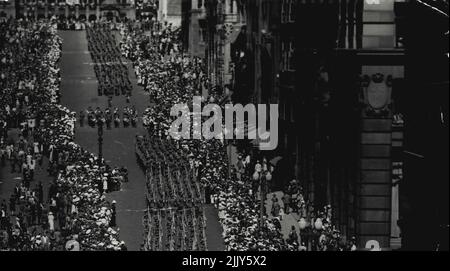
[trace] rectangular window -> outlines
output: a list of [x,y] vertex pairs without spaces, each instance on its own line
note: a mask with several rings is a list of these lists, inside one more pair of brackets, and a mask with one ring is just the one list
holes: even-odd
[[285,54],[286,50],[286,43],[283,41],[282,40],[281,46],[282,54],[281,52],[282,58],[282,63],[281,68],[284,72],[285,71],[287,67],[286,66],[286,52]]
[[294,41],[290,40],[291,41],[283,41],[281,45],[282,55],[282,70],[285,71],[295,71],[295,45]]
[[294,41],[290,41],[289,46],[289,51],[288,56],[289,60],[288,65],[288,70],[292,71],[295,70],[295,46]]
[[271,18],[268,18],[270,9],[270,2],[266,1],[265,0],[262,4],[263,20],[265,21],[269,19]]
[[282,4],[281,17],[281,21],[282,23],[286,23],[287,21],[287,16],[288,10],[287,3],[288,5],[288,0],[282,0]]
[[296,1],[294,0],[282,0],[281,11],[281,19],[282,23],[290,23],[295,22],[296,12]]
[[292,0],[289,0],[289,22],[295,22],[296,5],[296,1]]

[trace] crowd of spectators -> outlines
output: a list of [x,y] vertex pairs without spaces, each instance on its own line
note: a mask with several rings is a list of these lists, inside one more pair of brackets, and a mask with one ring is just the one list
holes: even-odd
[[[58,104],[61,78],[58,65],[61,54],[62,42],[56,32],[56,23],[49,21],[8,20],[0,23],[0,86],[1,90],[0,127],[3,166],[9,161],[13,175],[16,170],[23,172],[20,181],[8,199],[2,199],[1,214],[0,250],[125,250],[125,244],[119,240],[118,230],[115,226],[115,209],[106,199],[105,194],[120,188],[121,172],[113,169],[74,142],[74,129],[76,120],[74,113]],[[35,171],[48,164],[47,170],[49,177],[41,176],[37,179]],[[47,195],[41,183],[49,182]],[[4,182],[13,182],[15,179],[5,179]],[[7,169],[2,167],[2,173]]]

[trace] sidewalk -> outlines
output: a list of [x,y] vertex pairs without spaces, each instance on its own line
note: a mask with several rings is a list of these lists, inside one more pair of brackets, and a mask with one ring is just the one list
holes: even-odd
[[[11,170],[11,165],[9,161],[6,161],[4,166],[0,166],[0,200],[2,203],[4,199],[9,209],[9,200],[14,191],[15,185],[20,185],[23,179],[22,173],[18,172],[16,166],[16,171],[12,173]],[[54,178],[53,176],[49,176],[47,171],[48,165],[48,158],[45,156],[43,156],[43,161],[42,166],[36,165],[34,176],[34,180],[30,184],[30,189],[34,189],[38,184],[40,180],[42,182],[44,195],[43,198],[43,203],[45,208],[48,208],[48,195],[49,187]],[[8,132],[8,137],[12,138],[16,141],[18,138],[18,129],[13,129]],[[55,223],[55,227],[57,227],[58,223]],[[17,209],[20,207],[17,205]],[[44,215],[43,219],[46,219]]]
[[[283,220],[281,221],[282,231],[284,238],[287,239],[291,230],[292,226],[296,226],[295,227],[298,233],[299,231],[299,226],[298,222],[299,218],[298,214],[294,213],[289,214],[284,216]],[[274,193],[277,196],[280,206],[284,208],[284,204],[281,200],[284,194],[280,191],[276,192],[268,193],[265,204],[266,208],[266,214],[270,220],[274,217],[269,213],[271,213],[272,203],[272,199]],[[231,158],[231,164],[233,168],[236,165],[238,158],[237,148],[233,144],[231,147],[227,146],[228,157]]]
[[[4,166],[0,166],[0,199],[3,200],[4,198],[9,205],[9,199],[16,185],[20,185],[22,181],[22,173],[17,172],[11,173],[11,169],[10,162],[6,161]],[[48,175],[47,171],[48,163],[48,159],[44,155],[42,166],[36,165],[34,177],[34,181],[31,182],[31,188],[37,185],[40,180],[43,184],[44,190],[44,200],[48,199],[47,198],[49,184],[50,184],[54,177]],[[8,132],[8,137],[12,138],[16,141],[18,137],[18,129],[13,129]]]

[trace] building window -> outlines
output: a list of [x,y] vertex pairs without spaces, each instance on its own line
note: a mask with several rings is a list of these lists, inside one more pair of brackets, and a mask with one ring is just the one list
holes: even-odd
[[282,12],[281,17],[282,23],[290,23],[295,22],[295,16],[296,4],[296,0],[282,0]]
[[281,19],[282,23],[286,23],[287,13],[287,8],[286,3],[287,5],[287,0],[282,0],[282,4]]
[[294,41],[290,40],[292,41],[283,41],[281,45],[282,53],[282,70],[285,71],[294,71],[295,69],[295,58],[294,60],[295,54],[295,45]]
[[295,22],[295,16],[296,6],[296,2],[297,1],[293,0],[288,1],[290,2],[289,9],[289,22]]

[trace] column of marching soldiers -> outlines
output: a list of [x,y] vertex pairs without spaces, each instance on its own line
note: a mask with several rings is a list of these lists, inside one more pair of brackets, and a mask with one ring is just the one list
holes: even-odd
[[[141,30],[127,24],[122,31],[123,40],[121,44],[124,56],[134,62],[138,82],[145,90],[149,92],[152,105],[145,111],[143,124],[148,130],[148,135],[136,137],[136,153],[138,160],[146,174],[147,184],[146,196],[148,205],[148,209],[143,219],[144,225],[143,250],[160,251],[207,251],[206,232],[206,221],[203,204],[205,203],[203,189],[199,180],[199,168],[195,166],[193,155],[182,141],[174,140],[167,136],[167,125],[170,120],[170,106],[176,103],[175,98],[190,94],[192,90],[190,85],[194,80],[183,75],[183,67],[191,71],[191,67],[184,65],[179,53],[175,35],[168,25],[163,31],[154,31],[149,39]],[[139,55],[152,61],[147,68],[159,67],[152,71],[143,70],[136,58]],[[179,74],[178,79],[172,80],[173,73]],[[156,77],[147,77],[150,73]],[[185,80],[190,84],[182,84]],[[137,35],[130,35],[133,31]],[[137,48],[130,51],[131,47]]]
[[121,123],[125,128],[130,127],[137,127],[138,121],[138,112],[134,105],[126,106],[121,110],[117,107],[113,107],[112,102],[114,96],[125,96],[128,105],[132,94],[132,85],[129,77],[127,65],[122,61],[121,53],[119,47],[116,43],[116,38],[108,24],[103,24],[99,23],[90,25],[86,30],[88,46],[94,65],[94,69],[98,82],[98,96],[107,96],[107,107],[103,110],[99,107],[93,108],[90,106],[85,110],[80,111],[79,116],[79,121],[81,128],[87,123],[90,127],[94,127],[98,125],[105,125],[108,129],[121,127]]
[[202,205],[204,201],[199,183],[196,181],[198,173],[194,168],[187,152],[178,142],[150,136],[137,136],[136,153],[141,164],[146,171],[147,185],[147,194],[148,210],[144,218],[145,233],[143,250],[160,251],[189,251],[193,250],[202,251],[207,249],[205,232],[206,222]]

